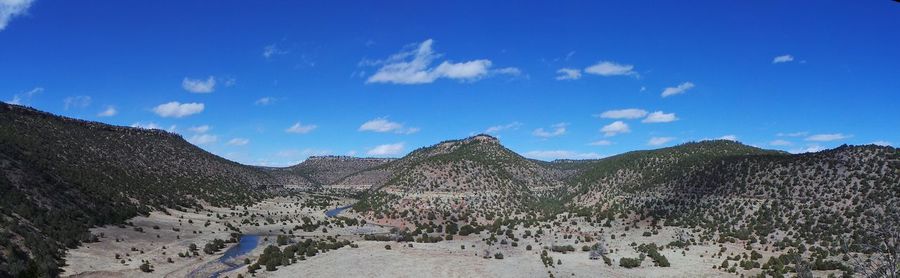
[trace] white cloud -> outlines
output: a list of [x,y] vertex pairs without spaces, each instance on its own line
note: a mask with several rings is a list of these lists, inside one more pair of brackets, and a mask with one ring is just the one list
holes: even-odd
[[188,141],[196,145],[204,145],[214,143],[218,140],[217,136],[208,134],[196,134],[189,138]]
[[601,118],[618,119],[635,119],[640,118],[646,116],[648,112],[646,110],[633,108],[628,108],[630,109],[611,110],[603,112],[599,115]]
[[492,61],[485,59],[480,59],[456,63],[448,61],[443,61],[436,67],[431,67],[432,62],[442,55],[432,51],[433,40],[429,39],[419,44],[407,46],[401,51],[382,61],[371,61],[365,60],[359,65],[382,65],[377,71],[367,79],[366,83],[421,84],[431,83],[438,79],[443,78],[465,81],[474,81],[489,76],[491,73],[517,75],[522,72],[516,68],[505,68],[491,71]]
[[276,55],[283,55],[289,53],[288,51],[284,50],[278,48],[277,44],[272,44],[265,46],[263,49],[262,56],[268,59]]
[[663,91],[661,95],[662,97],[666,97],[670,96],[684,93],[695,86],[693,83],[689,82],[685,82],[675,87],[668,87]]
[[358,128],[358,131],[385,132],[392,132],[400,134],[410,134],[418,132],[421,129],[413,127],[407,128],[402,124],[395,122],[390,121],[386,118],[378,118],[371,120],[364,123]]
[[776,134],[777,136],[782,137],[801,137],[806,136],[810,133],[809,132],[803,131],[802,132],[786,133],[780,133]]
[[20,94],[15,94],[11,100],[6,102],[10,104],[21,105],[26,105],[30,102],[31,98],[43,92],[45,88],[41,87],[37,87]]
[[104,110],[97,114],[98,117],[109,117],[117,115],[118,112],[116,108],[115,107],[110,105],[111,106],[107,106]]
[[783,55],[775,57],[774,56],[772,63],[774,64],[791,62],[794,61],[794,57],[792,55],[786,54],[787,55]]
[[182,87],[187,91],[193,93],[210,93],[215,90],[216,80],[214,76],[210,76],[205,80],[197,79],[193,79],[185,77],[182,83]]
[[375,156],[388,156],[397,155],[401,153],[404,149],[405,143],[401,142],[401,143],[379,145],[367,151],[366,155]]
[[35,0],[0,0],[0,31],[4,30],[8,25],[11,20],[16,17],[27,14],[28,9]]
[[602,127],[600,131],[604,132],[605,136],[609,137],[614,136],[618,134],[624,133],[628,133],[631,131],[630,130],[629,126],[625,123],[621,121],[616,121],[612,123]]
[[149,129],[162,129],[161,126],[160,126],[155,123],[151,122],[144,124],[145,123],[136,122],[131,125],[131,127]]
[[594,146],[608,146],[614,144],[610,141],[608,140],[599,140],[597,141],[596,141],[589,143],[589,145]]
[[614,62],[606,61],[601,61],[597,63],[584,69],[585,73],[593,74],[603,76],[635,76],[638,74],[633,71],[634,67],[633,65],[623,64],[619,64]]
[[810,144],[812,145],[808,145],[804,148],[794,149],[788,151],[788,152],[796,154],[801,153],[805,153],[818,152],[824,149],[822,146],[814,144]]
[[211,128],[209,125],[200,125],[202,126],[197,126],[189,127],[188,130],[195,133],[205,133],[212,129]]
[[662,111],[658,111],[651,113],[641,122],[646,123],[666,123],[675,121],[678,119],[674,113],[665,113]]
[[317,125],[312,124],[308,125],[302,125],[301,122],[298,122],[293,125],[285,130],[285,131],[289,133],[304,134],[308,133],[312,131],[317,128]]
[[805,138],[806,141],[814,141],[819,142],[832,141],[846,139],[852,136],[846,135],[845,135],[841,133],[835,133],[831,134],[816,134]]
[[[281,150],[275,153],[275,156],[284,158],[288,158],[299,159],[311,156],[316,156],[327,155],[332,152],[329,150],[324,150],[307,148],[302,150],[291,149]],[[291,164],[296,164],[295,162]]]
[[593,159],[602,158],[603,156],[599,154],[592,152],[588,152],[584,153],[566,150],[536,150],[524,153],[524,156],[529,158],[545,160],[564,159]]
[[580,70],[578,69],[566,68],[562,68],[557,71],[558,75],[559,74],[556,78],[556,80],[576,80],[581,78],[582,74]]
[[568,123],[559,123],[552,125],[552,130],[546,130],[542,128],[535,129],[532,134],[535,136],[545,138],[560,136],[566,133]]
[[885,146],[889,147],[893,145],[890,142],[881,140],[882,141],[876,141],[869,144],[871,144],[881,146]]
[[507,130],[515,130],[522,126],[522,123],[518,122],[513,122],[508,124],[502,125],[492,126],[488,128],[483,132],[489,134],[494,134]]
[[73,97],[66,97],[63,101],[65,110],[67,110],[71,108],[84,108],[88,106],[89,106],[93,99],[89,96],[75,96]]
[[199,113],[203,111],[205,107],[203,103],[181,103],[176,101],[172,101],[164,104],[159,105],[152,110],[157,114],[162,117],[172,117],[179,118]]
[[502,68],[494,70],[493,69],[491,73],[508,75],[513,76],[518,76],[522,74],[522,72],[519,68],[513,67],[505,67],[507,68]]
[[233,138],[227,142],[227,145],[234,146],[241,146],[246,145],[250,142],[249,139],[241,138]]
[[721,140],[738,141],[738,137],[736,135],[730,134],[729,135],[725,135],[718,138],[717,139]]
[[[155,129],[164,130],[164,128],[161,126],[155,123],[151,122],[146,123],[136,122],[131,125],[131,127],[137,128],[150,129]],[[166,130],[170,132],[174,132],[176,131],[176,127],[175,125],[171,125],[168,129],[165,129]]]
[[272,97],[262,97],[254,102],[255,105],[264,106],[274,103],[276,100],[276,98]]
[[769,145],[774,146],[788,146],[794,144],[791,142],[786,140],[778,139],[770,142],[769,141]]
[[651,137],[653,138],[649,139],[647,144],[652,146],[656,146],[663,145],[670,142],[676,138],[672,137]]

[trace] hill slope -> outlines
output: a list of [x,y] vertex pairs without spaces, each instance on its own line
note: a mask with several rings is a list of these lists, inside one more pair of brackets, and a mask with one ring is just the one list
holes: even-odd
[[[352,180],[358,176],[370,175],[374,170],[390,174],[372,185],[372,190],[393,195],[386,197],[391,200],[378,201],[379,205],[391,207],[390,211],[401,211],[409,209],[420,210],[413,214],[422,217],[430,212],[442,214],[452,211],[458,213],[473,213],[476,217],[483,216],[489,212],[522,213],[528,206],[537,202],[539,198],[564,185],[562,172],[525,158],[502,146],[496,138],[486,135],[479,135],[463,139],[447,141],[428,147],[419,149],[402,158],[368,171],[364,171],[347,178]],[[367,209],[359,205],[358,209]]]
[[260,169],[235,163],[209,153],[192,145],[178,135],[158,130],[148,130],[115,126],[60,117],[21,106],[2,104],[0,108],[0,246],[5,250],[0,257],[0,273],[25,274],[40,276],[55,276],[63,247],[72,247],[89,238],[88,228],[98,224],[119,223],[137,215],[161,208],[196,207],[203,202],[215,205],[227,205],[252,202],[260,197],[258,190],[276,183],[272,177]]
[[370,169],[374,168],[394,160],[389,158],[361,158],[346,156],[312,156],[301,163],[293,166],[278,169],[274,172],[286,172],[293,176],[301,176],[307,179],[312,183],[316,185],[332,185],[338,183],[345,177]]

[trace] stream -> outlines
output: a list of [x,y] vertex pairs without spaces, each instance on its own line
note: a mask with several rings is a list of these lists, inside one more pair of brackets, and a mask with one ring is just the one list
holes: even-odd
[[239,261],[238,259],[252,251],[259,245],[260,237],[259,235],[242,235],[238,243],[238,244],[228,249],[216,262],[220,263],[228,267],[224,269],[213,273],[208,277],[218,278],[220,274],[234,270],[244,266],[243,261]]
[[352,205],[345,205],[347,206],[338,207],[334,209],[326,211],[325,215],[329,218],[331,218],[335,217],[343,211],[352,207]]

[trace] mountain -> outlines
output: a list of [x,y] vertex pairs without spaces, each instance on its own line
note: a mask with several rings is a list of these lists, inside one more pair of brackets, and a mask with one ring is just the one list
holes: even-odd
[[576,161],[560,161],[552,163],[555,167],[574,170],[575,174],[566,180],[582,191],[606,189],[620,190],[632,192],[664,183],[675,177],[681,176],[692,169],[733,157],[762,156],[789,156],[784,152],[760,149],[729,140],[713,140],[709,141],[692,142],[670,147],[653,150],[634,151],[601,159]]
[[122,222],[137,215],[164,208],[184,208],[197,207],[204,203],[221,206],[251,203],[263,197],[263,190],[277,183],[271,175],[259,168],[242,165],[219,157],[194,146],[176,134],[163,131],[115,126],[62,117],[16,105],[2,104],[0,108],[0,245],[4,251],[0,257],[0,273],[29,273],[39,276],[55,276],[64,248],[71,248],[90,238],[88,227]]
[[[361,176],[376,176],[380,177],[373,181],[371,189],[375,192],[390,194],[379,198],[393,199],[389,202],[378,201],[377,210],[401,211],[415,207],[442,213],[452,211],[460,213],[474,213],[477,217],[496,212],[521,213],[531,204],[538,202],[538,198],[546,195],[565,184],[562,180],[564,173],[533,160],[528,159],[502,146],[497,138],[487,135],[477,135],[465,139],[445,141],[432,146],[419,149],[398,160],[392,161],[374,169],[364,171],[348,177],[344,180],[365,180]],[[358,206],[363,209],[368,203],[363,203]],[[381,173],[375,175],[371,172]]]
[[885,211],[900,204],[900,152],[897,148],[877,146],[845,146],[817,153],[795,154],[757,148],[726,140],[694,142],[656,150],[636,151],[596,160],[562,160],[543,162],[526,159],[503,147],[496,138],[480,135],[461,140],[448,141],[412,152],[408,156],[384,165],[381,170],[391,173],[388,178],[374,186],[354,208],[386,221],[419,223],[432,220],[514,218],[541,220],[560,213],[579,213],[599,222],[629,216],[666,225],[692,228],[706,238],[779,241],[779,248],[796,247],[802,241],[835,250],[839,237],[850,236],[857,242],[873,244],[878,239],[865,232],[883,223],[900,223],[897,215]]
[[294,177],[298,176],[303,177],[310,183],[320,186],[325,185],[333,185],[338,183],[344,178],[362,171],[374,168],[394,160],[390,158],[361,158],[346,156],[312,156],[301,163],[290,167],[276,169],[274,172],[285,172]]

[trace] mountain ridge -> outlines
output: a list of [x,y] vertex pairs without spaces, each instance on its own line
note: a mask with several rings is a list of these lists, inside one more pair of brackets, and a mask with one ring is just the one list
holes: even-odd
[[[156,210],[245,205],[284,191],[290,186],[319,193],[336,186],[358,193],[361,200],[353,208],[373,219],[421,223],[436,215],[441,219],[467,219],[473,223],[492,220],[499,215],[534,221],[567,212],[607,217],[634,213],[676,225],[703,227],[722,234],[743,233],[748,229],[761,238],[776,233],[798,233],[820,242],[839,235],[841,230],[818,230],[815,220],[801,221],[797,229],[787,223],[806,211],[847,213],[854,218],[843,225],[864,230],[870,222],[885,220],[865,210],[900,201],[900,152],[897,148],[871,145],[839,147],[814,153],[794,154],[758,148],[727,140],[692,142],[661,149],[634,151],[599,159],[541,161],[525,157],[503,146],[497,137],[481,134],[419,148],[400,158],[360,158],[345,156],[317,156],[291,166],[278,168],[244,165],[212,154],[189,143],[182,136],[168,131],[118,126],[64,117],[22,106],[6,104],[0,106],[0,245],[5,251],[0,261],[0,272],[56,277],[64,250],[91,239],[87,229],[98,225],[115,224]],[[746,200],[754,200],[745,210],[716,211],[720,207],[744,207]],[[761,220],[754,214],[776,213],[784,218]],[[819,194],[825,202],[804,204]],[[756,218],[734,222],[721,219],[745,219],[747,213]],[[818,214],[806,215],[813,220]]]

